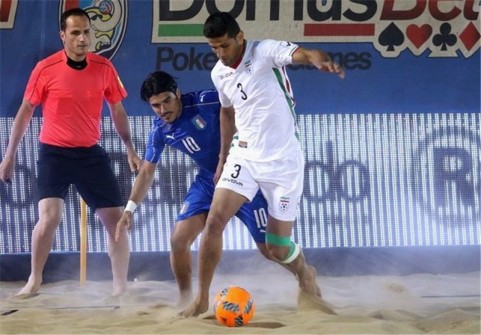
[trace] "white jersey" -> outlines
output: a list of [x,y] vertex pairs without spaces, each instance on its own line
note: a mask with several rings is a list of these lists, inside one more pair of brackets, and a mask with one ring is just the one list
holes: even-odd
[[235,153],[246,159],[254,161],[268,161],[284,157],[293,151],[301,151],[300,146],[295,116],[293,95],[285,66],[292,63],[292,55],[299,46],[285,41],[265,40],[261,41],[247,41],[244,56],[236,69],[230,68],[218,61],[211,73],[212,80],[219,94],[219,99],[223,107],[233,106],[235,110],[235,121],[239,139],[229,152]]

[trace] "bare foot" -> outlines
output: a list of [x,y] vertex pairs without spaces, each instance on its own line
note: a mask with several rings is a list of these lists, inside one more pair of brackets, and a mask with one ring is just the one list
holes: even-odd
[[15,296],[15,298],[20,299],[27,299],[35,296],[38,295],[38,291],[41,285],[42,279],[35,279],[34,277],[30,276],[27,283],[26,284]]
[[316,279],[317,277],[317,273],[314,267],[307,265],[308,270],[301,276],[303,277],[299,277],[299,286],[301,290],[305,293],[309,295],[314,296],[321,298],[322,297],[320,288],[317,284]]
[[317,273],[314,267],[307,265],[308,271],[299,279],[299,283],[300,289],[298,297],[298,308],[301,310],[320,310],[327,314],[336,315],[336,313],[331,305],[322,299],[321,291],[316,281],[317,277]]
[[125,282],[121,283],[114,283],[112,292],[112,296],[115,297],[119,297],[123,295],[127,290],[127,283]]
[[181,291],[179,297],[179,299],[176,305],[179,308],[183,308],[187,307],[192,300],[193,296],[191,289],[186,291]]
[[319,310],[327,314],[332,315],[338,314],[334,311],[333,306],[318,296],[314,296],[306,293],[299,289],[298,300],[298,309],[306,311],[315,310]]
[[207,312],[208,308],[208,299],[202,299],[198,297],[185,309],[181,312],[180,311],[179,316],[185,317],[195,317],[203,313]]

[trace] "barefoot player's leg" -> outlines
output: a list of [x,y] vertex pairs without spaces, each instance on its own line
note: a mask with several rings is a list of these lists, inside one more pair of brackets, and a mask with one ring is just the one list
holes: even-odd
[[123,208],[121,207],[110,207],[106,208],[97,208],[96,213],[108,232],[108,247],[112,270],[113,280],[113,286],[112,295],[117,296],[121,295],[126,291],[127,285],[127,278],[130,254],[130,248],[128,234],[126,227],[122,227],[119,240],[115,242],[116,225],[122,214]]
[[291,240],[291,234],[293,222],[289,221],[281,221],[270,216],[269,218],[266,236],[266,242],[268,250],[275,259],[295,273],[299,281],[299,286],[301,290],[310,295],[317,296],[321,296],[319,287],[316,282],[316,276],[315,269],[307,265],[304,256],[300,247]]
[[210,287],[216,267],[222,255],[222,235],[226,224],[246,200],[245,197],[233,191],[222,188],[216,188],[211,206],[201,240],[199,255],[199,290],[195,300],[184,310],[179,314],[185,317],[196,316],[207,311],[209,302],[209,293]]
[[39,220],[35,226],[32,235],[31,268],[31,272],[27,284],[15,295],[19,297],[26,298],[36,294],[38,291],[42,282],[42,276],[45,264],[53,244],[55,232],[61,221],[64,201],[60,198],[45,198],[40,200],[38,205],[39,213]]
[[171,238],[171,250],[170,255],[171,267],[177,283],[179,291],[179,300],[177,305],[180,307],[185,307],[192,299],[192,263],[191,246],[192,244],[204,228],[207,216],[207,212],[192,216],[184,220],[178,221],[175,225]]
[[266,243],[271,255],[295,274],[298,279],[300,289],[298,303],[300,307],[307,305],[323,311],[328,314],[336,314],[332,308],[322,298],[321,291],[317,283],[317,274],[315,268],[307,264],[303,253],[300,247],[291,240],[290,233],[293,223],[288,221],[281,221],[271,217],[270,216],[268,224],[266,236]]
[[120,231],[119,239],[116,241],[115,236],[118,222],[122,216],[124,201],[122,195],[121,189],[116,176],[112,170],[109,157],[105,150],[99,144],[89,148],[83,153],[84,157],[83,162],[77,172],[76,188],[91,210],[95,212],[106,229],[108,237],[108,252],[111,262],[113,282],[112,296],[118,296],[124,293],[127,287],[127,278],[130,255],[130,244],[127,229],[124,225]]

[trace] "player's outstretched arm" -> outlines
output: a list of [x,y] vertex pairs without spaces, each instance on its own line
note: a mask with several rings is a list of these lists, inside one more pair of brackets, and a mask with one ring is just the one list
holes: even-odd
[[321,71],[323,71],[338,74],[341,79],[345,77],[345,73],[342,67],[338,64],[332,61],[329,55],[325,52],[321,50],[313,49],[307,49],[300,47],[293,53],[292,59],[293,63],[298,64],[309,65],[313,65]]
[[[131,193],[129,197],[129,202],[133,202],[135,205],[135,207],[141,203],[145,197],[154,180],[156,168],[157,164],[146,161],[144,161],[141,166],[140,171],[135,180]],[[126,208],[120,220],[117,223],[116,229],[115,240],[118,241],[122,227],[125,226],[129,230],[131,229],[131,225],[133,214],[133,209]]]

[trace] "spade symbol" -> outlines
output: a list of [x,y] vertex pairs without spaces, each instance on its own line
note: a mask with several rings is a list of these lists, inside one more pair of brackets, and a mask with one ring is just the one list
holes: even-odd
[[402,31],[393,23],[391,23],[383,31],[379,36],[379,43],[382,45],[387,47],[387,51],[395,51],[394,47],[396,46],[400,46],[404,41],[404,35]]

